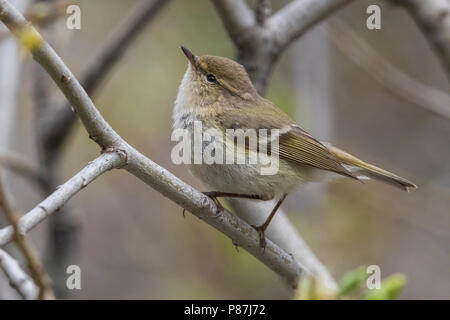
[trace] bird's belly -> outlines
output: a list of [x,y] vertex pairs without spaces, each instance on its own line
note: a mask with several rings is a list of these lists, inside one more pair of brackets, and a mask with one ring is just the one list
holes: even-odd
[[237,193],[260,196],[264,200],[269,200],[291,191],[307,179],[296,173],[296,171],[286,170],[287,163],[280,160],[280,167],[277,173],[273,175],[262,175],[260,166],[251,164],[194,164],[188,165],[192,174],[201,180],[215,191]]

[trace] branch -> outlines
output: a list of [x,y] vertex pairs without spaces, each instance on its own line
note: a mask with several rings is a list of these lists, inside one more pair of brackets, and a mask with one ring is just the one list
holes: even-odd
[[245,0],[212,0],[213,4],[215,5],[216,9],[220,16],[223,23],[231,38],[235,43],[238,47],[241,46],[242,38],[244,31],[254,26],[255,24],[255,17],[251,9],[246,4]]
[[[282,209],[280,208],[266,231],[266,236],[270,238],[273,242],[277,244],[284,250],[291,253],[296,261],[300,261],[304,269],[314,276],[317,285],[316,290],[322,298],[333,298],[337,288],[337,284],[325,266],[319,260],[308,246],[298,231],[288,218]],[[253,225],[259,225],[263,224],[271,210],[275,205],[275,201],[253,202],[255,201],[244,201],[241,199],[228,199],[233,208],[239,215],[243,219]]]
[[[65,14],[66,8],[74,1],[59,1],[58,3],[52,4],[44,2],[39,2],[32,5],[30,7],[25,15],[26,19],[35,24],[39,24],[40,26],[44,26],[48,24],[53,22],[63,14]],[[10,31],[0,32],[0,42],[11,35]]]
[[[153,19],[163,6],[169,2],[169,0],[147,0],[141,2],[133,8],[132,13],[119,25],[112,31],[111,36],[101,48],[99,52],[88,64],[82,77],[81,83],[85,90],[89,95],[93,94],[115,65],[137,37]],[[47,120],[42,126],[43,130],[42,135],[43,143],[49,158],[52,160],[58,153],[61,146],[65,141],[76,120],[76,114],[71,111],[70,104],[67,104],[56,111],[52,111],[52,116],[47,118]]]
[[245,249],[254,256],[286,280],[291,287],[296,287],[302,273],[310,274],[309,271],[295,261],[293,257],[275,244],[271,240],[267,240],[267,246],[264,251],[260,248],[258,235],[254,228],[241,219],[227,211],[223,211],[220,215],[217,215],[217,208],[212,200],[152,161],[133,149],[128,149],[128,154],[129,164],[124,168],[146,183],[199,218],[229,237],[234,244]]
[[[62,185],[54,192],[30,211],[19,219],[17,223],[17,229],[19,234],[23,236],[37,225],[64,205],[67,201],[84,188],[90,183],[104,173],[110,170],[124,165],[126,160],[122,152],[106,152],[90,163],[78,173]],[[0,230],[0,246],[3,246],[14,239],[14,229],[11,225]],[[1,0],[0,5],[1,8]]]
[[271,17],[268,22],[272,34],[280,48],[284,48],[290,44],[294,40],[302,35],[310,28],[341,7],[352,0],[295,0],[288,4]]
[[260,26],[264,26],[267,18],[271,15],[272,11],[271,4],[271,0],[257,0],[255,9],[255,13],[256,21]]
[[376,52],[374,48],[368,43],[360,37],[344,23],[337,20],[332,20],[326,30],[336,47],[355,63],[363,69],[383,86],[390,91],[400,96],[411,103],[433,112],[450,120],[450,95],[438,89],[426,85],[409,76]]
[[268,18],[269,10],[263,10],[267,15],[263,25],[261,21],[261,8],[263,3],[269,3],[265,0],[258,0],[255,14],[251,11],[243,0],[212,0],[230,37],[238,50],[237,59],[246,69],[255,87],[261,95],[264,95],[273,66],[286,47],[296,38],[300,36],[310,28],[344,5],[352,0],[295,0],[288,4],[273,15]]
[[39,299],[54,299],[54,294],[51,288],[50,279],[42,265],[38,256],[34,248],[27,242],[25,238],[20,235],[18,229],[18,216],[11,206],[6,195],[3,185],[2,177],[0,175],[0,206],[3,210],[7,221],[12,227],[14,240],[24,257],[33,279],[39,288]]
[[401,5],[405,7],[422,31],[440,59],[441,63],[446,71],[449,78],[450,78],[450,1],[446,0],[394,0],[390,0],[395,4]]
[[12,287],[16,289],[19,294],[26,300],[35,300],[38,296],[39,292],[39,288],[35,285],[33,281],[21,268],[18,262],[13,258],[6,252],[0,248],[0,267],[4,272],[6,276],[9,280]]
[[[266,250],[262,251],[259,245],[259,236],[255,229],[245,222],[227,211],[217,215],[217,208],[211,199],[182,181],[166,170],[144,156],[125,142],[106,122],[97,110],[89,97],[77,80],[54,51],[26,21],[20,13],[6,0],[0,0],[0,19],[11,31],[28,29],[28,33],[34,34],[40,41],[31,51],[33,58],[41,64],[51,76],[71,103],[93,140],[97,142],[103,150],[109,151],[96,160],[67,182],[39,205],[20,219],[18,226],[22,235],[43,220],[83,187],[93,179],[82,178],[86,173],[91,172],[90,178],[94,178],[100,174],[98,167],[94,162],[103,161],[106,155],[114,155],[118,165],[118,154],[126,154],[127,170],[158,191],[229,237],[237,244],[245,249],[285,279],[294,288],[297,284],[303,268],[290,255],[268,240]],[[11,226],[0,230],[0,245],[12,240],[12,231]],[[20,33],[15,32],[20,40]],[[94,170],[97,174],[92,174]]]

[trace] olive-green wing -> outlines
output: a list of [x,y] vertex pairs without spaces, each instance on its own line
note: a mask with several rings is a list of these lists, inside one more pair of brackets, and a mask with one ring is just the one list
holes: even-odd
[[234,107],[228,108],[222,114],[218,114],[216,120],[223,126],[228,129],[253,129],[257,130],[262,129],[279,129],[280,131],[278,150],[274,150],[281,157],[289,161],[300,164],[312,166],[321,169],[331,171],[357,179],[354,175],[343,167],[337,157],[332,153],[321,143],[301,128],[280,109],[267,100],[261,99],[260,103],[255,103],[242,107]]
[[338,158],[325,147],[322,143],[315,139],[309,134],[307,132],[296,125],[292,125],[290,130],[279,137],[279,156],[295,163],[312,166],[321,169],[335,172],[358,180],[354,175],[342,166]]

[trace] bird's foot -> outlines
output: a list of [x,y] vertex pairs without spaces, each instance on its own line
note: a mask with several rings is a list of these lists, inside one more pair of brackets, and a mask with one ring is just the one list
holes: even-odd
[[263,223],[263,225],[259,226],[252,225],[253,228],[258,232],[259,238],[259,244],[261,248],[262,248],[264,252],[266,247],[265,231],[266,227]]
[[202,192],[211,199],[212,199],[215,204],[217,208],[216,215],[214,216],[215,218],[221,215],[225,210],[225,209],[222,205],[217,198],[217,197],[214,192]]

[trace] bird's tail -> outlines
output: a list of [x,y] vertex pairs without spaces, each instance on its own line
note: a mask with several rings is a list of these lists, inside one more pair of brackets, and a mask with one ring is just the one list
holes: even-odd
[[363,161],[332,145],[328,143],[323,144],[341,161],[343,166],[348,170],[356,175],[360,180],[375,179],[392,185],[402,189],[409,192],[412,189],[416,189],[417,185],[403,178],[385,170]]

